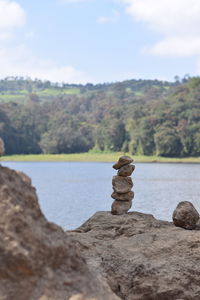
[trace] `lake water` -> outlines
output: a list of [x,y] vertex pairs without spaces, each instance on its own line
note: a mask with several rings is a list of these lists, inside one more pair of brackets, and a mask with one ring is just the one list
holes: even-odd
[[[60,225],[65,229],[73,229],[79,226],[97,211],[109,211],[113,200],[110,196],[112,192],[111,177],[117,173],[112,167],[112,163],[100,163],[58,162],[5,162],[1,164],[10,168],[23,171],[31,177],[33,185],[36,187],[41,207],[47,219]],[[196,164],[162,164],[156,163],[148,164],[138,163],[132,177],[134,184],[135,198],[133,202],[132,210],[152,214],[157,218],[165,220],[170,220],[174,209],[179,201],[191,201],[200,212],[200,165]]]

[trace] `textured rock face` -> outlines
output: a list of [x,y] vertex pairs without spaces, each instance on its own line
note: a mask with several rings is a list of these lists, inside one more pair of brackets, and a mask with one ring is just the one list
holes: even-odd
[[126,165],[122,167],[118,170],[118,171],[117,175],[120,176],[126,177],[131,176],[133,172],[135,169],[135,165]]
[[117,163],[113,165],[113,168],[117,170],[121,168],[121,167],[125,165],[130,164],[133,162],[133,159],[128,156],[123,156],[121,157],[120,157]]
[[122,201],[131,201],[134,197],[134,193],[135,192],[131,191],[130,192],[122,194],[121,194],[114,192],[113,192],[111,196],[114,200],[115,199]]
[[102,300],[108,299],[113,300],[118,299],[110,290],[107,283],[97,277],[96,271],[92,273],[89,269],[80,253],[79,248],[74,241],[64,233],[62,229],[56,225],[48,222],[41,212],[35,190],[31,185],[31,181],[25,174],[16,172],[4,167],[0,166],[0,233],[0,300],[67,300],[73,297],[72,299],[91,300],[91,299]]
[[29,177],[24,173],[20,171],[16,171],[17,174],[21,177],[22,181],[23,181],[28,184],[31,185],[32,181],[31,183],[31,178]]
[[119,193],[121,194],[130,192],[133,186],[133,183],[131,177],[125,177],[117,176],[113,176],[113,178],[112,183],[114,192]]
[[200,268],[200,226],[197,225],[196,230],[190,231],[174,226],[173,223],[156,220],[153,216],[140,213],[132,212],[125,215],[115,216],[108,212],[98,212],[90,219],[78,229],[72,232],[66,232],[67,236],[72,236],[79,244],[91,270],[96,269],[104,276],[112,289],[121,299],[130,300],[176,300],[180,299],[189,300],[200,300],[199,272]]
[[185,202],[180,202],[173,213],[173,221],[176,226],[185,228],[186,229],[194,229],[199,219],[199,214],[193,205],[193,204],[187,201],[183,201]]

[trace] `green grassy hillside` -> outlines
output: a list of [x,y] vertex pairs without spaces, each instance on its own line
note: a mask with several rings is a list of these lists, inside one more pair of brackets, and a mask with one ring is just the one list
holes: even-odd
[[100,84],[96,85],[90,84],[83,85],[63,84],[62,86],[38,80],[33,81],[22,79],[8,79],[0,81],[0,136],[4,140],[7,154],[43,154],[77,153],[86,152],[90,150],[108,152],[128,152],[136,156],[168,157],[173,158],[200,157],[200,77],[194,77],[180,82],[172,83],[155,80],[130,80],[121,82]]

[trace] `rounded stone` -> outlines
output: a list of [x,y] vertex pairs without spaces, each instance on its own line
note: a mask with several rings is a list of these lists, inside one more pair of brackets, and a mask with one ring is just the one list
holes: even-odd
[[135,169],[135,165],[129,164],[128,165],[122,166],[118,171],[117,175],[120,176],[126,177],[131,176],[133,172]]
[[191,202],[185,201],[179,203],[173,213],[173,217],[172,215],[174,225],[180,227],[187,229],[194,229],[199,219],[199,214]]
[[121,201],[115,200],[112,205],[111,212],[112,214],[117,215],[121,215],[127,213],[128,211],[132,206],[132,201]]
[[118,162],[113,165],[113,168],[117,170],[121,168],[121,167],[125,165],[130,164],[134,161],[133,160],[131,157],[127,156],[123,156],[119,158]]
[[112,193],[111,197],[116,200],[125,201],[129,201],[133,200],[134,196],[134,192],[132,191],[130,191],[130,192],[122,194],[121,194],[114,192]]
[[130,192],[133,186],[133,183],[131,177],[114,176],[113,175],[112,183],[114,191],[115,192],[122,194]]

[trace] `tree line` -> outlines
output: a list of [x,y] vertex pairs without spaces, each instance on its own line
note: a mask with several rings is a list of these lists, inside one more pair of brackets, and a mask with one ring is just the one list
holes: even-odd
[[[30,94],[25,103],[19,103],[14,101],[7,103],[0,103],[0,136],[4,141],[7,154],[72,153],[85,152],[92,149],[103,151],[121,151],[133,154],[154,155],[171,157],[200,156],[200,77],[194,77],[172,83],[155,80],[131,80],[109,84],[95,85],[89,84],[81,87],[83,91],[78,95],[63,95],[56,98],[52,97],[51,101],[38,101],[37,96],[37,85],[43,85],[41,81],[37,82],[29,80],[15,78],[6,83],[6,89],[3,85],[3,81],[0,82],[0,88],[9,91],[9,84],[14,85],[16,92],[18,84],[29,88]],[[68,89],[73,86],[68,85]]]

